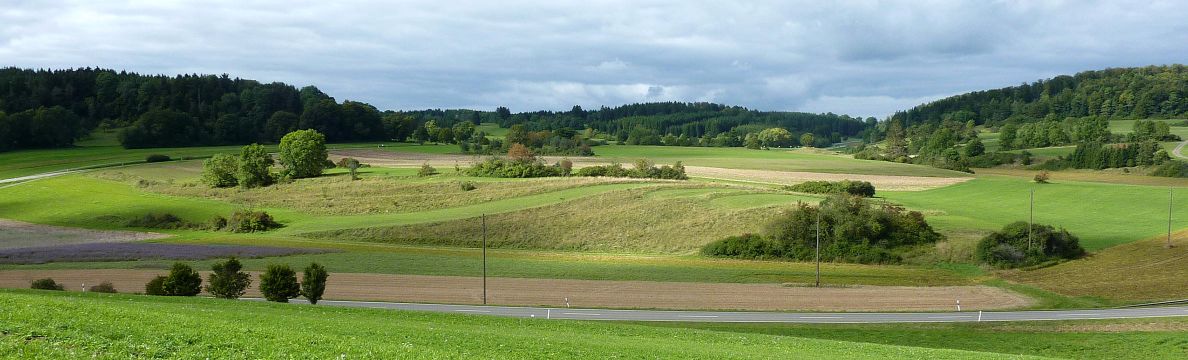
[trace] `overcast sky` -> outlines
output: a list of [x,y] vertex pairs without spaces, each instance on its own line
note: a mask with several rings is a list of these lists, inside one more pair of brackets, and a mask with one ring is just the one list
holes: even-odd
[[320,1],[302,4],[298,1],[68,1],[0,0],[0,66],[47,68],[95,66],[147,73],[210,73],[315,86],[337,98],[369,102],[382,109],[469,108],[489,110],[504,104],[514,111],[565,110],[576,104],[588,108],[649,101],[709,101],[764,110],[790,110],[880,117],[933,99],[974,90],[1001,87],[1089,69],[1188,62],[1188,1],[1053,2],[1019,1],[577,1]]

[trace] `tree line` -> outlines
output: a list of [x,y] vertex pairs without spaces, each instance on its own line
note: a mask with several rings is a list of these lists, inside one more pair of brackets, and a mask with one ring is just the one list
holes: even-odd
[[1110,119],[1173,118],[1188,115],[1188,71],[1183,64],[1126,68],[1117,68],[1081,72],[1071,76],[1065,75],[1011,87],[966,93],[939,100],[896,113],[891,118],[906,126],[924,123],[938,123],[947,118],[959,121],[974,120],[976,124],[996,126],[1008,122],[1020,123],[1038,121],[1046,118],[1057,119],[1097,116]]

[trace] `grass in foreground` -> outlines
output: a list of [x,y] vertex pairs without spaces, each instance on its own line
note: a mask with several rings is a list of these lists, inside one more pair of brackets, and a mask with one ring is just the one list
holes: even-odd
[[943,349],[956,349],[1011,354],[1022,354],[1075,359],[1182,359],[1188,356],[1188,318],[1146,319],[1095,321],[1023,322],[961,324],[879,324],[857,325],[771,324],[656,323],[647,325],[662,327],[685,328],[752,334],[761,334]]
[[672,329],[628,324],[505,318],[287,304],[271,304],[229,300],[0,290],[0,356],[20,358],[118,358],[141,357],[164,358],[643,358],[766,358],[795,359],[848,358],[855,359],[932,358],[937,359],[1016,358],[1010,355],[942,349],[932,349],[792,337],[689,329]]

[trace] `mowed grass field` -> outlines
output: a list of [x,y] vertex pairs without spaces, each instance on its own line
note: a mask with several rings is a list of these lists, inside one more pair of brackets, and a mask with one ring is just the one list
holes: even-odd
[[950,177],[963,177],[969,174],[925,166],[872,160],[857,160],[848,155],[843,155],[817,149],[780,149],[760,150],[737,148],[608,145],[593,148],[597,157],[629,165],[637,159],[644,158],[650,159],[658,163],[673,163],[681,160],[685,165],[726,168],[809,172],[884,175]]
[[359,358],[702,358],[818,359],[823,358],[872,359],[1011,359],[1027,357],[999,353],[889,345],[738,332],[645,326],[620,323],[518,319],[460,315],[207,299],[5,290],[0,292],[0,356],[29,359],[56,358]]
[[1015,271],[1002,274],[1005,278],[1022,283],[1040,287],[1069,296],[1085,296],[1120,299],[1137,302],[1188,298],[1188,266],[1183,266],[1188,259],[1188,231],[1180,231],[1172,234],[1171,247],[1167,248],[1167,237],[1161,235],[1146,240],[1113,247],[1084,258],[1033,271]]

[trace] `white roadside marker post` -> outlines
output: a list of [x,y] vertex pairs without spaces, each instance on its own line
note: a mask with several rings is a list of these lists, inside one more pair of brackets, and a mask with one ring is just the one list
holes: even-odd
[[956,304],[958,313],[959,312],[961,311],[961,304],[959,299],[957,299]]

